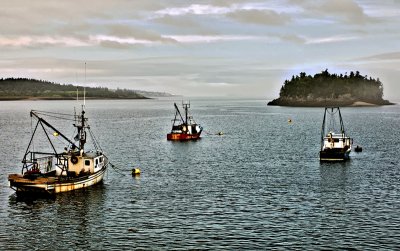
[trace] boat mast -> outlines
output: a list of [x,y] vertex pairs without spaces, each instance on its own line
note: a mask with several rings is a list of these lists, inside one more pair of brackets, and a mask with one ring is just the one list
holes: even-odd
[[326,117],[327,109],[329,108],[325,107],[325,110],[323,120],[321,132],[321,151],[323,148],[324,143],[325,131]]
[[343,135],[342,135],[343,137],[345,133],[343,120],[341,114],[339,107],[336,109],[338,109],[340,122],[341,132]]
[[188,108],[190,108],[190,102],[188,103],[183,103],[182,101],[182,104],[185,110],[185,124],[188,124]]
[[188,112],[187,105],[184,105],[185,109],[185,124],[187,124],[188,116]]
[[79,148],[82,150],[84,150],[84,146],[86,142],[86,138],[85,123],[86,118],[84,117],[85,111],[85,96],[86,78],[86,61],[85,63],[85,76],[84,95],[83,100],[82,111],[80,117],[80,125],[74,125],[76,126],[78,130],[79,140]]
[[77,127],[79,138],[79,148],[80,150],[84,150],[84,146],[86,142],[86,138],[85,123],[86,118],[84,116],[85,112],[82,106],[82,112],[80,116],[79,115],[80,123],[81,124],[77,124],[79,125],[74,124],[75,127]]

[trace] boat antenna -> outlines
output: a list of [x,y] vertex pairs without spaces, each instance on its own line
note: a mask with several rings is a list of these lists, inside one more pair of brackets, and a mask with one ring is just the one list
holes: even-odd
[[185,111],[185,124],[188,124],[188,108],[190,108],[190,101],[188,102],[183,102],[182,100],[182,106],[184,107]]
[[[76,89],[76,95],[77,107],[79,107],[79,87],[77,84]],[[74,116],[75,114],[74,119],[76,123],[76,107],[74,107]],[[77,82],[77,77],[76,79],[76,84]]]
[[[76,97],[77,103],[79,103],[78,92],[78,84],[76,87],[77,91],[76,89]],[[78,81],[77,74],[75,71],[75,82],[77,85]]]
[[85,95],[86,81],[86,61],[85,64],[85,79],[84,92],[84,102],[83,106],[85,106]]

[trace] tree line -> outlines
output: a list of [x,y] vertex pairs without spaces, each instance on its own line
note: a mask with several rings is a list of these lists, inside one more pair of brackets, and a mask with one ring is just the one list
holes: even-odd
[[308,75],[304,72],[302,72],[298,75],[293,75],[291,79],[285,81],[280,91],[280,98],[297,98],[310,99],[314,98],[331,99],[343,98],[366,101],[383,101],[383,86],[379,78],[375,79],[371,77],[361,75],[359,71],[353,72],[352,70],[349,75],[337,74],[330,74],[326,68],[326,70],[316,74],[314,76]]
[[[83,96],[83,86],[75,86],[71,84],[67,85],[60,84],[44,80],[31,79],[27,78],[0,78],[0,98],[7,99],[13,99],[37,97],[37,98],[72,99],[76,98],[77,90],[79,90],[79,95]],[[85,95],[89,98],[99,98],[122,99],[136,99],[145,98],[144,96],[139,94],[132,90],[124,89],[109,89],[105,87],[86,87]]]

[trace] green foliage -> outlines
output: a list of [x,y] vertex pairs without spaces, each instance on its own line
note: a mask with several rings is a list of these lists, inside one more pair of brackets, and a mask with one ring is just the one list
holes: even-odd
[[[72,99],[76,98],[77,90],[79,87],[79,96],[83,95],[83,86],[64,85],[42,80],[22,78],[7,78],[5,79],[0,79],[0,99],[16,99],[33,98],[60,99]],[[146,98],[132,90],[123,89],[111,90],[104,87],[86,87],[86,98],[132,99],[135,99]]]
[[291,80],[286,80],[280,91],[280,98],[299,98],[308,99],[312,98],[327,99],[334,99],[343,98],[366,101],[377,100],[383,100],[383,86],[379,79],[374,79],[367,76],[362,76],[357,70],[354,74],[351,70],[350,75],[345,74],[345,75],[330,74],[327,69],[312,76],[302,72],[298,75],[292,76]]

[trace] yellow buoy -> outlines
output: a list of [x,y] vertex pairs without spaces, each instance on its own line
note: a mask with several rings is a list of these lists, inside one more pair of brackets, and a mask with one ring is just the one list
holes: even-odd
[[52,134],[57,137],[58,135],[59,137],[59,133],[55,132]]
[[140,175],[141,172],[139,168],[133,168],[132,171],[132,176]]
[[292,121],[289,117],[288,122],[288,123],[292,123]]

